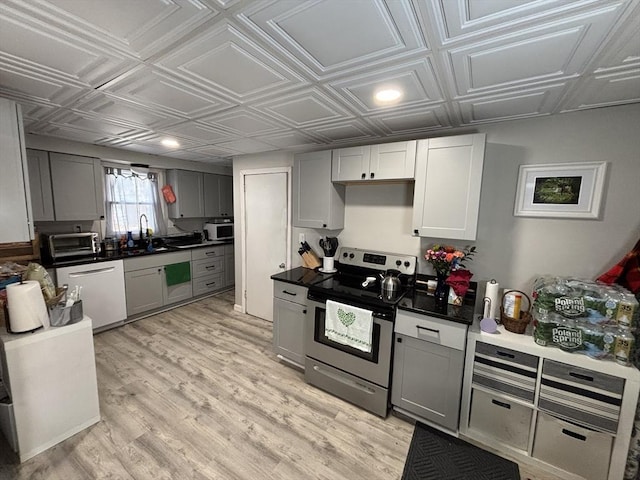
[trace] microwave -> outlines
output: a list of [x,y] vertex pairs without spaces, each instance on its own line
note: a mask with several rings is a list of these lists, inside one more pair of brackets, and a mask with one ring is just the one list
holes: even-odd
[[100,252],[99,234],[92,232],[84,233],[55,234],[47,235],[43,235],[42,246],[42,258],[47,262],[53,263],[65,260],[71,260],[89,257],[96,257]]
[[234,238],[234,224],[231,219],[227,218],[227,220],[231,220],[231,221],[222,223],[206,223],[204,226],[205,239],[210,241],[214,241],[231,240]]

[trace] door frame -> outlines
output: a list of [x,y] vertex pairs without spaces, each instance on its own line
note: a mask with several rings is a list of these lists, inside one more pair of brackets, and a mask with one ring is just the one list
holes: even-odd
[[[240,305],[242,313],[246,313],[247,260],[246,243],[246,223],[245,184],[246,176],[282,173],[286,173],[287,192],[286,190],[287,200],[286,253],[285,264],[285,270],[289,269],[291,264],[292,207],[292,166],[251,169],[245,169],[239,171],[241,189],[240,200],[240,230],[241,269],[242,273],[241,286],[241,301]],[[238,232],[238,223],[236,220],[236,232]]]

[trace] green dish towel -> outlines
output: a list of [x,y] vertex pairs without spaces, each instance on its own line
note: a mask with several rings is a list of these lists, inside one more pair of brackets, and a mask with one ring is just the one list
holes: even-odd
[[171,286],[179,284],[188,282],[191,280],[190,267],[190,262],[184,262],[180,263],[174,264],[164,266],[165,267],[166,286]]

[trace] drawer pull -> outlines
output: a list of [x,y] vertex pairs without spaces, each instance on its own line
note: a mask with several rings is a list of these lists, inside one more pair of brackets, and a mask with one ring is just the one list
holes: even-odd
[[209,287],[217,284],[215,283],[217,282],[210,282],[212,283],[207,283],[206,286]]
[[505,357],[513,359],[515,358],[515,355],[505,352],[500,351],[496,351],[496,354],[499,356]]
[[212,266],[207,266],[204,268],[208,270],[212,269],[215,269],[215,265],[210,265]]
[[491,399],[492,403],[503,408],[510,409],[511,409],[511,405],[507,403],[498,401],[499,400]]
[[285,290],[283,290],[282,293],[292,296],[297,296],[297,293],[290,292]]
[[581,441],[586,441],[586,436],[580,434],[566,429],[562,429],[562,433],[573,438],[577,439]]
[[435,329],[433,329],[416,325],[416,327],[420,330],[426,330],[434,333],[439,334],[439,330]]
[[569,372],[569,375],[582,380],[593,382],[594,380],[595,379],[591,376],[585,375],[579,373],[573,372]]
[[210,256],[216,256],[216,251],[209,251],[211,252],[206,252],[205,255]]

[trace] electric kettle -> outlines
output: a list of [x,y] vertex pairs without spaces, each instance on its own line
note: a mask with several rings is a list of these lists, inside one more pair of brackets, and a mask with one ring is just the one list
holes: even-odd
[[382,279],[381,284],[381,295],[384,300],[395,300],[401,289],[401,282],[398,276],[401,272],[397,270],[391,269],[387,270],[385,274],[380,274]]

